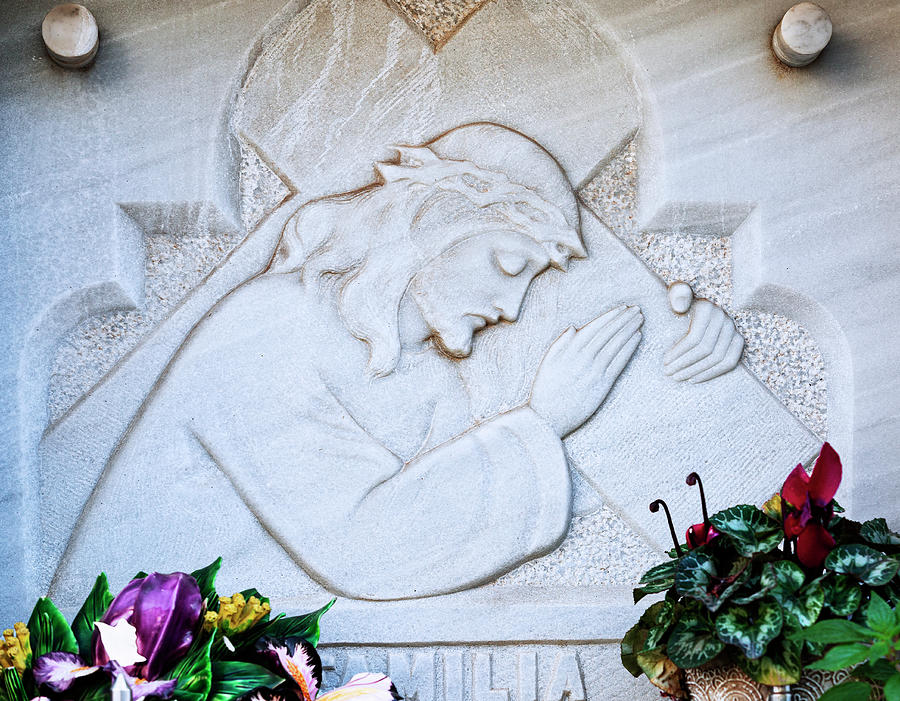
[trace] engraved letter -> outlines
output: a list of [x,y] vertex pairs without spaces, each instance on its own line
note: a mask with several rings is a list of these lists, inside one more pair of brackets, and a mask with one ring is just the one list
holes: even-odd
[[463,663],[461,653],[453,652],[455,653],[444,653],[443,660],[444,696],[443,701],[464,701]]
[[475,652],[472,659],[472,701],[510,701],[510,694],[508,689],[493,689],[492,669],[493,654],[484,652]]
[[553,673],[543,701],[585,701],[586,695],[579,663],[574,653],[561,653],[557,657]]
[[435,680],[434,667],[434,653],[421,652],[411,655],[400,652],[390,652],[388,659],[388,674],[396,686],[401,696],[408,701],[433,701]]
[[523,652],[518,655],[518,667],[517,672],[519,697],[518,695],[518,701],[538,701],[537,653],[531,652]]

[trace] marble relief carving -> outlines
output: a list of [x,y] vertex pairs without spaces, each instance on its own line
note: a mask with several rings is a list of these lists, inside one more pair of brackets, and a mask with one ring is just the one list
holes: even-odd
[[[354,597],[382,599],[428,596],[468,588],[491,580],[558,547],[569,527],[572,498],[570,472],[561,441],[595,414],[640,343],[641,309],[621,303],[578,328],[571,324],[543,353],[527,402],[476,422],[455,362],[472,354],[474,334],[491,325],[516,323],[532,280],[552,266],[564,272],[572,259],[586,258],[577,201],[559,164],[536,141],[495,123],[463,125],[420,147],[399,147],[397,160],[375,164],[379,180],[361,189],[308,202],[289,218],[269,266],[225,297],[190,334],[109,467],[97,503],[141,473],[157,470],[159,435],[201,446],[270,531],[310,576],[331,591]],[[678,379],[708,380],[736,367],[742,343],[725,313],[702,300],[686,336],[671,349],[667,368]],[[296,500],[308,489],[315,495],[308,518],[298,518]],[[404,512],[404,530],[391,528],[398,512]],[[273,482],[284,491],[272,495]]]
[[[632,81],[616,50],[601,41],[590,19],[546,7],[536,14],[488,3],[455,38],[453,46],[435,55],[381,4],[311,3],[257,58],[238,94],[231,127],[244,152],[246,238],[147,338],[47,432],[41,444],[45,564],[60,597],[102,558],[126,573],[140,566],[140,544],[152,536],[158,560],[223,556],[258,571],[276,598],[321,597],[328,591],[363,599],[419,598],[439,594],[518,596],[516,588],[544,589],[534,611],[550,620],[574,589],[630,584],[635,561],[665,544],[666,525],[646,518],[650,485],[674,495],[670,504],[679,522],[689,522],[697,508],[693,498],[675,493],[675,484],[699,464],[711,465],[708,484],[723,501],[765,499],[766,484],[812,451],[816,441],[738,363],[740,336],[724,308],[699,300],[685,319],[670,311],[664,286],[572,192],[639,135],[642,116]],[[565,97],[521,92],[533,63],[582,92]],[[512,55],[494,84],[464,81],[496,45]],[[75,464],[79,478],[65,498],[55,487]],[[142,494],[128,514],[115,508],[123,494]],[[113,521],[121,536],[94,547]],[[384,63],[367,44],[388,39]],[[579,641],[599,635],[570,620]],[[613,547],[591,532],[617,533]],[[591,553],[611,551],[610,562],[597,562]],[[559,37],[581,37],[563,48]]]

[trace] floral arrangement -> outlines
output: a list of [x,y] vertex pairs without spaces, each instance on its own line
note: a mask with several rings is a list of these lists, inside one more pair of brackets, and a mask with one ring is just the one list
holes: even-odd
[[[885,682],[889,676],[880,659],[891,653],[896,666],[900,625],[896,612],[900,598],[900,535],[891,531],[883,518],[857,523],[843,516],[843,510],[834,500],[843,472],[838,454],[825,442],[809,476],[800,464],[789,474],[782,487],[761,509],[745,503],[708,515],[701,477],[692,472],[686,483],[700,488],[702,521],[688,528],[684,544],[679,542],[667,505],[660,499],[649,506],[654,513],[664,509],[675,546],[669,560],[647,571],[634,590],[635,604],[645,596],[665,592],[665,598],[651,605],[624,637],[621,647],[623,665],[635,676],[643,674],[669,698],[686,698],[683,670],[710,664],[737,664],[755,681],[771,686],[797,683],[806,667],[847,669],[867,659],[870,682]],[[828,644],[845,642],[836,631],[851,635],[854,655],[840,645],[826,651]],[[900,701],[899,680],[884,688],[888,701]],[[883,636],[893,636],[889,645]]]
[[110,592],[106,575],[102,573],[70,625],[49,598],[39,599],[28,622],[4,631],[0,652],[0,701],[103,701],[151,697],[181,701],[341,701],[351,696],[361,701],[396,701],[399,697],[389,678],[379,674],[358,674],[344,687],[321,695],[322,667],[316,648],[320,634],[319,621],[334,601],[311,613],[294,617],[272,616],[269,600],[255,589],[220,597],[215,590],[215,580],[222,558],[190,574],[139,573],[115,598]]

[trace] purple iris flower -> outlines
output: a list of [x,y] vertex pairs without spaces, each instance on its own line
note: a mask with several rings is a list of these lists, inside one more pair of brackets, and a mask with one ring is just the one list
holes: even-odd
[[57,693],[68,691],[73,684],[80,679],[101,671],[111,674],[114,678],[123,674],[132,693],[132,699],[138,699],[148,695],[165,699],[170,697],[177,684],[177,680],[148,680],[131,676],[114,660],[104,665],[87,665],[81,657],[73,653],[61,652],[50,652],[40,657],[34,662],[33,669],[34,679],[40,689],[48,689]]
[[[147,660],[126,666],[123,670],[131,677],[153,681],[169,670],[190,648],[197,630],[202,607],[202,596],[194,578],[184,573],[165,574],[153,573],[144,578],[132,580],[115,598],[100,622],[113,626],[123,620],[135,628],[137,637],[137,652]],[[95,630],[93,638],[94,661],[95,665],[105,665],[112,659],[102,642],[99,632]]]
[[113,680],[120,676],[124,676],[132,695],[132,699],[135,700],[148,696],[158,697],[164,699],[169,698],[174,691],[177,684],[177,679],[165,680],[150,680],[133,677],[126,672],[117,662],[113,661],[107,665],[107,669],[113,674]]
[[89,665],[77,654],[65,652],[51,652],[43,655],[34,661],[32,670],[35,681],[39,687],[48,688],[55,692],[62,692],[68,690],[73,683],[83,677],[89,676],[99,671],[101,667],[94,665]]

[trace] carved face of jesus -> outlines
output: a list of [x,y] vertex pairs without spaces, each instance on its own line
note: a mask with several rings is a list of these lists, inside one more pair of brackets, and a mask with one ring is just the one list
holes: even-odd
[[459,241],[427,265],[412,279],[409,289],[437,347],[451,357],[462,358],[471,354],[474,333],[501,320],[513,322],[517,319],[526,293],[532,280],[549,266],[549,257],[542,246],[527,236],[515,232],[500,231],[473,236]]

